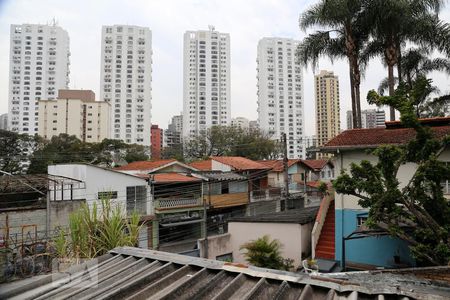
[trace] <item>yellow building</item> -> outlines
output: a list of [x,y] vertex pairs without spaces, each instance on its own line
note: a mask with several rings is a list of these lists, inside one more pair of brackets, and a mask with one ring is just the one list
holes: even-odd
[[322,70],[319,74],[315,76],[315,87],[316,121],[316,131],[318,146],[321,146],[340,133],[340,112],[339,81],[337,76],[332,72]]
[[95,95],[93,91],[89,90],[59,90],[57,100],[40,100],[38,106],[38,131],[39,135],[50,140],[52,136],[56,136],[62,133],[73,135],[85,142],[100,142],[106,138],[110,138],[110,104],[103,101],[95,101]]

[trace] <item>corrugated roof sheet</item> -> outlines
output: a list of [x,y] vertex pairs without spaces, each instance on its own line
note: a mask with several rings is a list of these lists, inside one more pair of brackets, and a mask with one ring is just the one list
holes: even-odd
[[254,216],[248,216],[234,217],[229,219],[229,222],[233,222],[264,223],[283,223],[304,224],[312,222],[315,220],[319,207],[318,205],[317,207],[313,207],[297,209],[290,210],[286,211],[267,214],[261,214]]
[[[310,275],[233,264],[163,252],[127,247],[120,247],[101,257],[71,268],[63,273],[56,273],[18,284],[3,287],[0,291],[0,298],[27,299],[178,299],[331,299],[450,299],[450,287],[449,282],[419,277],[419,271],[410,271],[405,274],[380,271],[366,272],[359,272],[350,277],[346,273]],[[444,267],[437,272],[449,274],[450,267]]]
[[114,168],[114,170],[121,171],[127,171],[140,170],[138,171],[147,170],[151,170],[165,165],[177,161],[174,159],[165,159],[167,160],[147,161],[136,161],[120,167]]
[[270,168],[264,165],[257,162],[244,157],[234,156],[212,156],[211,159],[231,167],[235,170],[241,171],[242,170],[255,170],[270,169]]

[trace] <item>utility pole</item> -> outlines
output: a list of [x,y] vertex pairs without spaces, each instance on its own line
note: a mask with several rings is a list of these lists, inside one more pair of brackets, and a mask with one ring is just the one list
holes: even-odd
[[[207,225],[207,214],[206,197],[204,197],[204,181],[202,181],[201,184],[201,198],[203,202],[203,224],[202,222],[203,230],[202,235],[204,243],[204,251],[203,256],[204,258],[208,258],[208,244]],[[210,192],[211,188],[209,184],[209,179],[208,182],[208,186]]]
[[283,147],[283,164],[284,176],[285,196],[285,206],[284,210],[287,210],[287,204],[289,196],[289,185],[288,166],[287,147],[287,140],[286,133],[282,133]]

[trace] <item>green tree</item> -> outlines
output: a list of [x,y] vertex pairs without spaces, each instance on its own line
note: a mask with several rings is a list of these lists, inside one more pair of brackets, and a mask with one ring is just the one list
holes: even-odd
[[[25,134],[20,134],[10,131],[0,130],[0,170],[8,173],[15,174],[21,174],[26,172],[26,163],[31,151],[32,153],[42,140],[36,136],[32,136]],[[1,176],[5,174],[0,174]]]
[[[363,55],[365,61],[375,56],[382,56],[388,70],[388,83],[389,95],[393,97],[395,86],[394,68],[397,64],[398,81],[402,83],[402,48],[408,42],[426,46],[430,48],[436,48],[443,51],[447,51],[447,46],[437,37],[448,36],[448,30],[447,25],[442,23],[439,19],[437,14],[441,8],[443,1],[439,0],[386,0],[384,1],[365,1],[364,18],[366,27],[370,27],[370,31],[372,39],[367,46]],[[395,110],[392,106],[390,109],[390,121],[395,120]]]
[[302,14],[300,18],[300,25],[301,29],[305,30],[309,28],[319,26],[324,29],[309,35],[303,40],[298,49],[297,55],[301,61],[306,64],[311,61],[314,66],[319,57],[324,55],[331,59],[346,57],[349,65],[350,83],[350,87],[352,102],[353,128],[361,128],[360,90],[361,76],[361,52],[367,40],[368,36],[366,28],[361,19],[364,1],[356,0],[321,0],[319,3],[314,5]]
[[162,153],[161,152],[162,159],[175,159],[179,161],[184,161],[183,148],[183,144],[179,143],[181,144],[176,144],[172,146],[168,147],[164,147]]
[[213,126],[205,132],[195,137],[190,138],[185,145],[184,154],[189,159],[205,159],[211,156],[243,156],[252,159],[259,159],[272,158],[279,155],[279,150],[278,143],[262,132],[258,130],[248,130],[233,126]]
[[262,237],[244,244],[240,248],[240,250],[245,250],[244,256],[245,256],[247,261],[254,266],[266,268],[284,270],[289,270],[293,268],[293,261],[290,259],[284,259],[281,255],[280,251],[282,247],[282,245],[279,241],[275,239],[271,241],[269,235],[265,235]]
[[[370,153],[378,157],[378,162],[374,163],[364,160],[359,164],[353,163],[348,173],[343,171],[333,184],[337,192],[358,197],[360,206],[369,209],[367,226],[384,229],[391,235],[406,241],[419,264],[426,265],[435,265],[446,264],[450,263],[450,205],[443,195],[441,183],[450,179],[450,166],[437,159],[443,150],[450,144],[450,137],[438,139],[433,136],[430,128],[422,125],[419,121],[416,114],[416,103],[421,95],[426,94],[431,84],[428,80],[421,80],[414,83],[412,91],[405,84],[401,84],[393,96],[381,96],[374,91],[370,91],[367,98],[370,103],[380,105],[389,105],[400,111],[402,124],[406,127],[416,130],[416,138],[403,146],[381,146]],[[416,165],[416,170],[406,186],[401,186],[397,176],[400,166],[412,163]]]
[[75,135],[60,134],[59,136],[54,136],[48,141],[43,142],[38,149],[35,150],[31,156],[28,171],[29,174],[43,173],[47,173],[47,166],[51,164],[56,164],[76,162],[80,162],[88,163],[94,160],[95,154],[90,144],[81,142]]

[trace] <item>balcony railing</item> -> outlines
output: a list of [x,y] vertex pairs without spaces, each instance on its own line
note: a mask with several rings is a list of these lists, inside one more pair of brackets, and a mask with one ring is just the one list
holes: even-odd
[[155,203],[155,209],[166,209],[179,208],[193,206],[200,206],[203,204],[201,198],[199,197],[197,198],[161,198],[156,200]]
[[277,199],[281,197],[283,193],[283,189],[281,188],[270,188],[266,189],[256,190],[251,191],[250,196],[250,202],[262,201],[271,200]]

